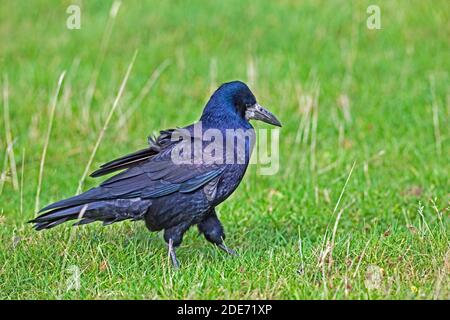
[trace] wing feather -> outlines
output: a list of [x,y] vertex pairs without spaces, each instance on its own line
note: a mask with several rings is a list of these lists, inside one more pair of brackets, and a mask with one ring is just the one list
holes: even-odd
[[177,141],[171,141],[172,132],[177,129],[169,129],[167,130],[160,131],[160,134],[157,138],[149,137],[149,147],[129,154],[118,158],[101,165],[99,169],[91,173],[90,177],[97,177],[101,176],[117,171],[132,167],[141,163],[153,157],[159,153],[162,149],[166,148]]
[[171,154],[172,149],[177,143],[177,141],[172,141],[171,136],[174,130],[161,131],[159,136],[155,139],[149,138],[149,148],[138,151],[109,162],[102,165],[100,169],[94,172],[91,176],[99,176],[119,170],[127,169],[104,181],[99,187],[110,197],[119,198],[129,198],[140,197],[144,199],[155,198],[165,196],[175,192],[186,193],[192,192],[204,186],[221,175],[225,169],[225,165],[209,164],[176,164],[172,161]]

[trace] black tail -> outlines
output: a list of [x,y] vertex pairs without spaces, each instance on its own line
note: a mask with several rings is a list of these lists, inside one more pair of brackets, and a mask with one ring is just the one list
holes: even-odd
[[36,230],[48,229],[68,221],[78,219],[74,225],[80,225],[98,221],[102,221],[104,225],[128,219],[137,220],[141,220],[151,205],[151,200],[143,200],[139,198],[127,199],[95,199],[99,192],[98,188],[95,188],[77,196],[59,201],[44,208],[39,212],[45,212],[29,222],[34,224]]

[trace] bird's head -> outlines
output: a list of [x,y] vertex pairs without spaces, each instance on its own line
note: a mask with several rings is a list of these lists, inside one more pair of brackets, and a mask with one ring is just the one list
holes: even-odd
[[277,118],[269,111],[258,104],[254,95],[245,83],[238,81],[232,81],[221,85],[213,94],[204,109],[200,121],[239,121],[248,124],[251,119],[258,120],[277,126],[281,127],[281,124]]

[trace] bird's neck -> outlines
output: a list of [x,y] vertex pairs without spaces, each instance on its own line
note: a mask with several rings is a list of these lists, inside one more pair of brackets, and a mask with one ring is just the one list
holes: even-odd
[[202,123],[203,128],[208,129],[218,129],[224,132],[228,129],[235,129],[252,130],[253,126],[247,121],[239,119],[232,117],[228,117],[223,115],[219,117],[215,116],[202,116],[199,121]]

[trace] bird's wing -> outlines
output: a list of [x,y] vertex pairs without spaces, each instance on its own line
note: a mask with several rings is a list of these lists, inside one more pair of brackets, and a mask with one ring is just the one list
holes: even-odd
[[219,178],[225,169],[225,165],[185,164],[175,164],[170,157],[171,148],[146,161],[112,177],[103,182],[100,187],[105,190],[108,195],[115,197],[126,198],[139,197],[144,199],[161,197],[175,192],[188,193],[194,191]]
[[[138,164],[104,181],[99,187],[91,189],[86,192],[76,196],[56,202],[39,211],[44,212],[53,209],[71,207],[102,200],[123,199],[139,198],[144,199],[152,199],[168,195],[176,192],[187,193],[195,191],[215,181],[219,180],[227,165],[219,165],[213,164],[209,165],[187,164],[182,164],[178,165],[172,162],[171,157],[171,147],[159,153],[153,157]],[[206,196],[210,199],[210,195]]]
[[[56,208],[77,205],[94,201],[120,198],[122,199],[139,197],[143,199],[148,199],[160,197],[176,192],[185,193],[192,192],[204,186],[209,199],[214,196],[217,184],[226,166],[217,164],[175,164],[172,160],[172,149],[182,140],[173,140],[172,135],[177,129],[162,130],[157,138],[149,138],[149,148],[138,151],[106,163],[90,175],[95,177],[121,170],[123,171],[109,178],[97,187],[77,196],[54,203],[40,211],[45,211]],[[181,129],[192,130],[192,125]]]
[[[173,161],[172,156],[172,152],[177,145],[183,141],[182,139],[172,139],[172,135],[176,129],[172,130],[162,131],[160,136],[150,142],[150,148],[156,151],[152,153],[138,152],[106,164],[102,167],[110,172],[121,169],[127,165],[128,169],[104,181],[100,186],[108,194],[113,197],[128,198],[132,197],[153,198],[164,196],[175,192],[188,193],[219,179],[226,166],[222,164],[211,163],[211,164],[204,163],[198,164],[194,163],[178,164]],[[192,130],[191,125],[182,129]],[[191,138],[190,143],[195,143],[195,138]]]
[[172,132],[176,129],[169,129],[161,131],[159,136],[155,138],[150,136],[149,139],[149,147],[124,156],[108,162],[100,166],[100,168],[92,173],[91,173],[90,177],[97,177],[101,176],[117,171],[132,167],[141,163],[144,161],[149,159],[157,154],[162,150],[167,147],[174,143],[171,139]]

